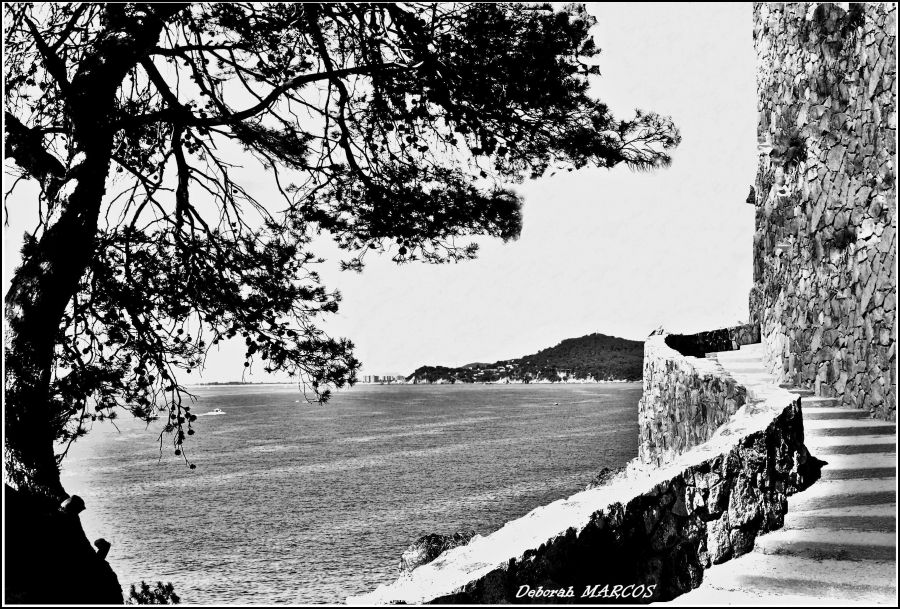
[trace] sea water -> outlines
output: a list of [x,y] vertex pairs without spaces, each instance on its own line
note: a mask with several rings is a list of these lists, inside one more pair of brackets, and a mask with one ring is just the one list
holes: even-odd
[[616,467],[636,456],[638,383],[619,384],[485,385],[363,385],[337,392],[326,406],[308,404],[294,385],[205,386],[192,389],[199,399],[192,409],[197,415],[220,407],[224,415],[199,417],[186,446],[186,457],[197,466],[193,471],[173,451],[170,436],[159,436],[159,426],[126,419],[95,425],[90,434],[73,445],[63,467],[63,484],[69,493],[83,496],[88,507],[81,517],[90,540],[102,537],[113,543],[108,558],[125,589],[142,580],[172,582],[184,603],[336,603],[395,579],[401,552],[421,534],[473,529],[485,535],[536,507],[579,491],[603,467]]

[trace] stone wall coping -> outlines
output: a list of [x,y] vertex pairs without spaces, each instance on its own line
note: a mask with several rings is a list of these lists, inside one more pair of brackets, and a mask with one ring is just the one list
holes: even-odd
[[652,359],[658,361],[664,360],[681,361],[693,367],[697,372],[719,376],[728,376],[715,359],[697,357],[683,354],[669,345],[666,340],[671,335],[667,333],[650,335],[645,341],[645,359]]
[[745,404],[707,441],[680,455],[664,467],[645,467],[636,459],[629,463],[624,472],[603,486],[579,492],[571,496],[537,508],[521,518],[508,522],[500,529],[486,536],[477,535],[469,544],[448,550],[432,562],[419,567],[389,584],[382,585],[372,592],[347,598],[347,603],[353,605],[376,605],[400,602],[418,604],[453,593],[526,552],[564,534],[572,527],[579,532],[590,522],[592,515],[617,503],[625,504],[633,498],[652,491],[656,486],[665,484],[693,467],[730,452],[748,436],[764,430],[789,407],[799,407],[799,397],[774,385],[760,395],[760,401]]
[[650,336],[664,336],[666,344],[684,356],[694,356],[702,360],[706,353],[735,350],[744,345],[758,343],[760,342],[760,332],[758,323],[752,323],[698,332],[691,334],[671,333],[662,328],[660,328]]

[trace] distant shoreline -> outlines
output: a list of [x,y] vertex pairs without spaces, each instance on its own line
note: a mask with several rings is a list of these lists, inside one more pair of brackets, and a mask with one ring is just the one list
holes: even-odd
[[192,387],[228,386],[254,386],[277,385],[296,385],[297,383],[292,381],[274,382],[254,382],[232,381],[228,381],[224,382],[214,382],[192,383],[185,386]]
[[[642,379],[636,380],[603,380],[599,381],[587,380],[553,381],[546,380],[525,382],[520,380],[505,382],[376,382],[357,382],[352,386],[412,386],[421,385],[425,386],[438,385],[537,385],[545,386],[556,385],[574,385],[587,384],[591,385],[602,384],[628,384],[641,383]],[[221,387],[244,386],[295,386],[297,382],[210,382],[206,383],[196,383],[187,385],[187,387]]]
[[592,385],[599,384],[618,384],[641,383],[643,379],[636,379],[628,380],[624,379],[604,380],[587,380],[583,379],[563,380],[556,380],[552,381],[546,379],[525,381],[516,379],[518,380],[482,381],[476,381],[472,382],[462,381],[453,381],[441,380],[433,382],[424,381],[401,383],[367,383],[371,384],[417,385],[575,385],[588,384]]

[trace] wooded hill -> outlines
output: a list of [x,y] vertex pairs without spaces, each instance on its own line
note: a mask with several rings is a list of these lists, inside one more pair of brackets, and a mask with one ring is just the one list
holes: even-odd
[[566,339],[557,345],[517,359],[503,360],[491,364],[476,363],[456,368],[441,366],[423,366],[417,369],[407,378],[417,383],[452,382],[472,383],[479,382],[495,382],[501,380],[532,382],[544,379],[554,381],[586,379],[601,380],[640,380],[642,375],[643,342],[595,333],[583,337]]

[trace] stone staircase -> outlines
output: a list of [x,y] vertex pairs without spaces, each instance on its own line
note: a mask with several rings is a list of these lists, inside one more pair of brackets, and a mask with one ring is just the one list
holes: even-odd
[[[753,552],[706,570],[702,586],[676,600],[673,604],[846,604],[853,605],[882,604],[897,606],[897,556],[896,552],[897,484],[896,424],[870,419],[867,412],[841,406],[837,400],[813,396],[811,391],[787,389],[801,396],[806,445],[814,456],[826,462],[821,479],[806,490],[791,497],[783,528],[758,538]],[[774,388],[774,380],[763,367],[761,345],[746,345],[739,350],[708,355],[747,388],[750,399],[758,398]]]

